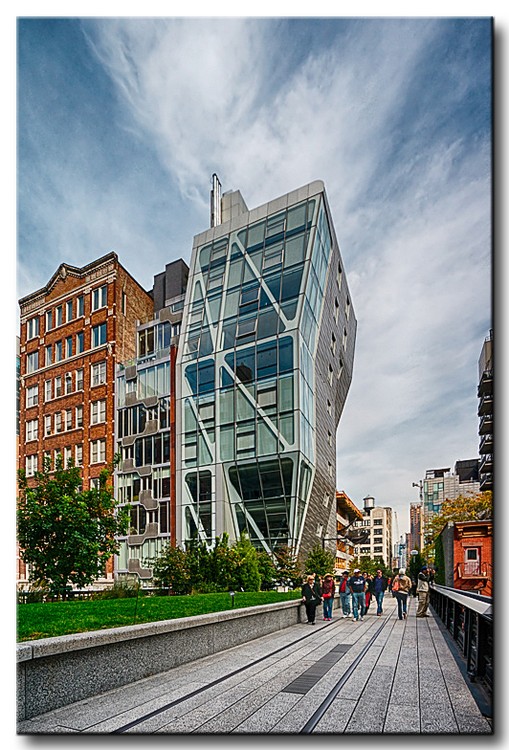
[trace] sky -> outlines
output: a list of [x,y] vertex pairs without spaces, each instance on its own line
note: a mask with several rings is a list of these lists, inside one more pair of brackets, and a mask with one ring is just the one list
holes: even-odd
[[62,262],[81,266],[113,250],[124,267],[148,290],[167,263],[181,257],[189,263],[193,236],[208,228],[210,177],[216,171],[225,190],[240,190],[250,209],[317,179],[324,180],[358,326],[353,378],[337,434],[337,485],[360,507],[366,494],[397,511],[399,533],[409,531],[409,503],[419,501],[418,489],[411,487],[431,468],[453,467],[456,461],[478,457],[478,362],[483,342],[492,327],[492,114],[491,23],[489,17],[150,17],[20,17],[17,26],[17,218],[16,295],[18,299],[45,285]]

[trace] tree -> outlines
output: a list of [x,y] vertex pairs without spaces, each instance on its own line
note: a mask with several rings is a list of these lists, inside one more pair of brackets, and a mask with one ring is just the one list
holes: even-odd
[[425,533],[425,555],[429,558],[434,558],[435,548],[435,542],[446,523],[463,521],[492,519],[493,515],[493,499],[491,490],[466,496],[461,495],[454,499],[444,501],[442,505],[439,513],[432,517],[426,526]]
[[168,543],[163,549],[158,557],[152,561],[154,582],[161,588],[166,587],[170,589],[172,594],[188,594],[191,590],[191,577],[188,565],[187,555],[181,548],[172,546]]
[[334,572],[335,566],[335,556],[331,551],[323,549],[320,543],[316,543],[309,552],[304,563],[304,569],[306,574],[311,574],[315,573],[320,576],[323,576],[328,573]]
[[70,461],[65,469],[60,455],[56,461],[55,471],[51,474],[49,458],[45,459],[43,469],[34,475],[34,486],[29,486],[24,470],[19,470],[19,494],[17,508],[17,528],[21,559],[30,566],[30,581],[47,581],[51,593],[65,598],[68,586],[83,587],[105,574],[106,562],[111,555],[118,552],[117,535],[126,534],[129,522],[129,506],[116,510],[112,486],[108,484],[113,468],[104,469],[100,474],[98,487],[81,491],[81,470]]
[[246,533],[242,532],[240,537],[235,546],[238,559],[237,577],[236,586],[237,590],[241,589],[245,591],[259,591],[261,584],[261,578],[259,570],[258,557],[255,549]]
[[271,556],[264,550],[259,550],[256,552],[258,560],[258,568],[261,580],[261,590],[265,591],[273,589],[277,574],[276,567]]
[[302,584],[302,573],[295,550],[287,545],[281,545],[276,549],[274,553],[276,572],[275,582],[280,585],[294,589],[298,587]]

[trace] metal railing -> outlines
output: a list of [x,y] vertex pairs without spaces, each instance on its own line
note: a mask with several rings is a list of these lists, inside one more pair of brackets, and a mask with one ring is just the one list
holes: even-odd
[[437,585],[433,585],[430,591],[430,604],[447,629],[455,643],[465,664],[468,676],[472,682],[480,683],[490,698],[492,694],[493,682],[493,621],[492,598],[474,593]]

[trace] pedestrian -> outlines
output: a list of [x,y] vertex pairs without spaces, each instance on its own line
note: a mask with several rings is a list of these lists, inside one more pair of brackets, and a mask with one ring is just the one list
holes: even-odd
[[323,619],[327,621],[332,621],[332,613],[335,590],[335,582],[333,574],[328,573],[324,576],[321,588],[321,594],[323,601]]
[[348,583],[349,588],[352,595],[352,601],[354,621],[362,621],[365,613],[365,595],[366,583],[365,578],[361,575],[361,571],[358,568],[354,570],[354,574],[349,578]]
[[339,589],[340,601],[342,612],[342,617],[347,618],[352,615],[351,608],[351,598],[352,596],[348,584],[348,580],[349,576],[348,571],[344,571],[341,579],[339,583]]
[[412,582],[410,578],[406,576],[404,568],[400,568],[397,576],[395,576],[392,585],[392,592],[397,601],[398,607],[398,620],[407,619],[407,603],[410,590],[412,586]]
[[382,570],[378,569],[374,578],[371,583],[371,590],[376,600],[377,604],[377,616],[381,616],[383,613],[383,604],[384,594],[387,588],[388,584],[388,579],[382,574]]
[[321,603],[320,589],[319,584],[314,575],[308,575],[306,581],[302,587],[302,599],[305,604],[307,619],[308,624],[315,624],[316,606]]
[[371,587],[372,576],[365,571],[363,574],[366,583],[365,598],[365,613],[368,612],[371,601],[372,596]]
[[427,610],[429,603],[429,590],[430,580],[429,569],[427,565],[424,565],[418,575],[417,586],[418,608],[415,616],[419,618],[424,617],[431,617],[427,614]]

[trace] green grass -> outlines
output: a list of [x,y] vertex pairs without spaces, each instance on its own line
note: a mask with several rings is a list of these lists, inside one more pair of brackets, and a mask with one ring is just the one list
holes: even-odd
[[[134,598],[20,604],[17,608],[17,633],[18,641],[23,641],[130,625],[179,618],[231,609],[231,598],[228,592],[212,594],[199,594],[184,596],[143,596],[138,599]],[[234,609],[301,598],[300,589],[285,593],[273,591],[265,592],[235,592]]]

